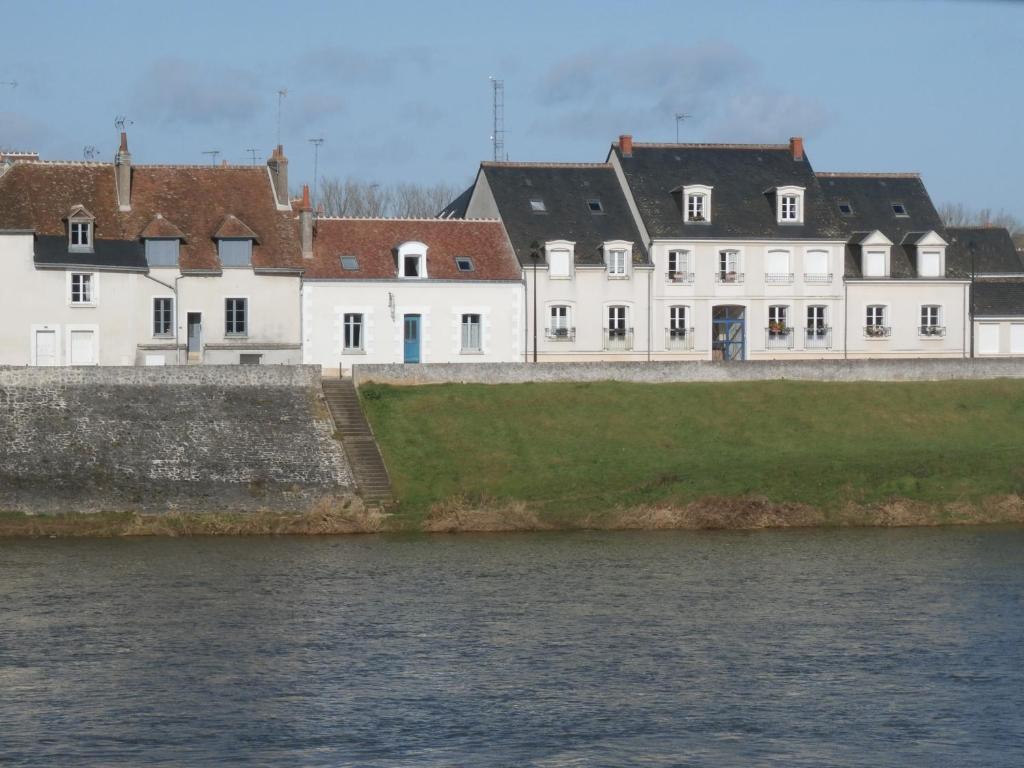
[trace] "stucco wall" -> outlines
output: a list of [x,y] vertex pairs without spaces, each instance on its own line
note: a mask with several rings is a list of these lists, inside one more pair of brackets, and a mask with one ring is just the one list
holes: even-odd
[[847,381],[900,381],[1024,377],[1024,359],[1001,358],[981,360],[908,359],[904,360],[877,360],[751,361],[740,363],[688,362],[619,363],[614,362],[475,365],[406,365],[354,366],[353,377],[357,385],[371,382],[396,384],[473,383],[492,384],[555,381],[624,381],[649,383],[778,380]]
[[0,368],[0,509],[44,514],[65,511],[140,510],[146,511],[305,510],[322,498],[350,495],[353,486],[341,444],[333,439],[333,425],[321,398],[318,367],[195,366],[191,367]]

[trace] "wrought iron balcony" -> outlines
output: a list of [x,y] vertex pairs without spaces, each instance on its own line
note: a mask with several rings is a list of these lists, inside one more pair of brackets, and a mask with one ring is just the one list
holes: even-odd
[[869,325],[864,327],[864,333],[867,338],[885,338],[890,336],[892,330],[890,326],[878,325]]
[[803,278],[805,283],[818,284],[825,284],[833,282],[833,273],[804,273]]
[[669,283],[684,284],[692,284],[694,281],[694,273],[681,271],[669,270],[667,273],[667,279]]
[[604,349],[610,351],[627,351],[633,349],[633,328],[626,329],[622,328],[618,329],[611,329],[603,328]]
[[765,283],[772,284],[792,284],[794,276],[793,273],[765,273]]
[[766,349],[792,349],[794,340],[794,329],[790,327],[772,326],[765,329],[766,335]]
[[805,328],[805,336],[804,345],[806,349],[831,349],[831,328],[826,326],[813,326]]
[[717,271],[715,274],[715,279],[716,283],[729,284],[740,284],[744,282],[744,273],[728,271]]
[[693,343],[694,333],[692,328],[670,328],[666,330],[666,349],[675,351],[682,350],[693,350]]
[[545,338],[550,341],[562,341],[571,342],[575,340],[576,329],[572,327],[545,328]]
[[933,325],[925,325],[919,327],[918,331],[920,336],[925,337],[944,337],[946,333],[946,329],[945,326]]

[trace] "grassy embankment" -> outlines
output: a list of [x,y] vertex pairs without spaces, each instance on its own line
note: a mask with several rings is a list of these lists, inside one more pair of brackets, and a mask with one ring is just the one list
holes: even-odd
[[399,503],[395,523],[434,530],[567,527],[759,527],[767,525],[932,524],[967,522],[1024,522],[1024,381],[997,380],[923,383],[836,383],[780,382],[644,385],[619,383],[363,387],[361,396],[391,472]]

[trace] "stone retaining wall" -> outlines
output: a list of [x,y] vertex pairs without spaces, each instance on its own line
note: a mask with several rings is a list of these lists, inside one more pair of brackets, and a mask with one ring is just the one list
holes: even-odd
[[487,384],[564,381],[621,381],[651,383],[780,380],[839,381],[921,381],[959,379],[1024,378],[1024,358],[969,359],[834,360],[715,362],[701,361],[669,362],[522,363],[489,364],[483,363],[398,365],[353,365],[353,376],[357,386],[370,382],[404,385],[448,383],[478,383]]
[[351,472],[322,400],[318,366],[232,366],[180,367],[0,368],[0,510],[39,513],[116,510],[163,511],[204,511],[307,510],[321,499],[352,495]]

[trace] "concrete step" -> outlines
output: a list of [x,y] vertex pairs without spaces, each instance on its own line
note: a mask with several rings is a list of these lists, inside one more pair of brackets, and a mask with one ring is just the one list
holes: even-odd
[[358,491],[365,501],[381,504],[393,502],[390,480],[377,443],[362,410],[354,384],[349,379],[332,379],[321,382],[324,398],[333,419],[337,435],[340,439],[350,463]]

